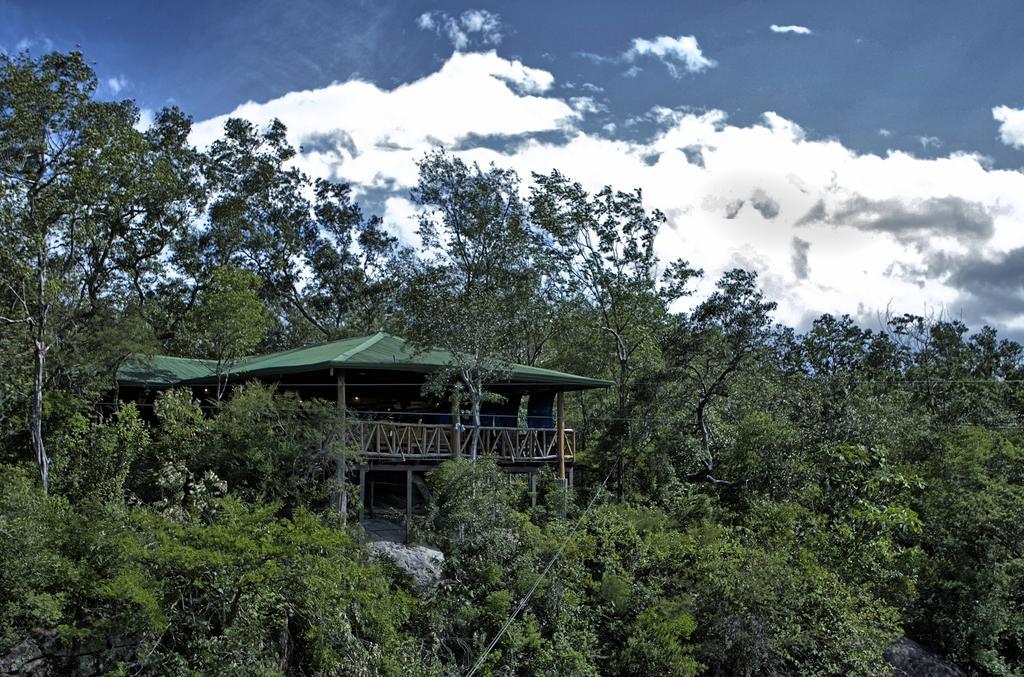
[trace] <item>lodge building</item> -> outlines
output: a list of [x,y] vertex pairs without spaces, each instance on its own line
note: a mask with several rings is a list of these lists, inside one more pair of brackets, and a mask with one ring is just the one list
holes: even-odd
[[[398,473],[405,473],[406,511],[411,514],[414,474],[426,471],[448,459],[472,454],[473,423],[466,410],[456,411],[449,397],[430,398],[422,390],[430,375],[453,365],[453,355],[443,350],[416,351],[401,337],[380,333],[241,359],[232,366],[226,377],[229,384],[257,381],[295,392],[301,397],[339,402],[339,416],[344,416],[345,444],[356,455],[362,505],[374,509],[373,487],[378,483],[387,484]],[[501,383],[487,383],[487,390],[501,396],[499,401],[483,403],[476,452],[494,458],[506,471],[526,473],[535,488],[537,470],[553,464],[560,480],[571,483],[577,444],[575,432],[565,426],[564,401],[565,392],[607,387],[611,382],[514,363],[502,369]],[[118,372],[119,398],[146,404],[161,390],[174,387],[191,388],[199,399],[208,398],[218,385],[215,361],[165,356],[128,361]]]

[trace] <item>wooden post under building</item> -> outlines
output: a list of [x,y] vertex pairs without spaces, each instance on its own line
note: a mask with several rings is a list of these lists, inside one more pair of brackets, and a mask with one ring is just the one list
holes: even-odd
[[407,545],[410,541],[410,526],[412,517],[413,505],[413,469],[406,469],[406,510],[405,533],[405,541]]
[[564,392],[558,392],[556,397],[557,405],[557,442],[559,469],[559,478],[564,488],[566,481],[565,446],[565,426],[564,403]]
[[342,515],[343,521],[347,521],[347,502],[346,477],[347,473],[346,460],[346,444],[347,440],[346,419],[346,387],[344,370],[339,370],[337,376],[337,403],[340,425],[340,443],[339,447],[340,455],[336,465],[336,482],[338,486],[339,495],[337,503],[337,509]]
[[365,508],[366,486],[366,476],[367,468],[361,466],[359,469],[359,503],[360,523],[365,519]]
[[462,431],[461,416],[461,408],[453,397],[452,403],[453,439],[452,457],[457,459],[461,457],[461,435]]

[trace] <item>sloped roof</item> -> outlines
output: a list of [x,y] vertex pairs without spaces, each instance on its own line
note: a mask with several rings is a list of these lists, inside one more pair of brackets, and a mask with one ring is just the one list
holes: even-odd
[[157,355],[129,360],[120,366],[117,372],[117,380],[121,385],[167,386],[193,380],[215,378],[216,361],[210,360]]
[[[404,339],[382,332],[373,335],[346,339],[247,358],[233,367],[230,372],[233,377],[257,376],[312,371],[333,368],[347,369],[390,370],[423,373],[431,373],[452,364],[451,352],[435,349],[424,352],[413,349]],[[214,378],[215,362],[159,356],[148,361],[140,361],[118,371],[118,381],[126,385],[170,385],[175,383],[204,382]],[[611,382],[541,368],[515,364],[511,366],[508,381],[526,385],[555,386],[562,390],[607,387]]]

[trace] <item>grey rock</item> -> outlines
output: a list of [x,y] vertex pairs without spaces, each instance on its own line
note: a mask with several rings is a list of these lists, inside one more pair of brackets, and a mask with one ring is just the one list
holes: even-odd
[[22,641],[0,658],[0,675],[31,675],[37,677],[61,674],[59,670],[54,667],[58,644],[56,632],[48,630],[36,629]]
[[441,551],[421,545],[408,545],[387,541],[376,541],[367,543],[367,549],[372,559],[389,559],[400,569],[412,576],[415,587],[422,591],[432,588],[443,580],[443,568],[444,556]]
[[904,636],[894,643],[885,653],[886,660],[892,666],[897,677],[966,677],[966,673],[957,666],[951,663],[941,656],[927,649],[911,639]]

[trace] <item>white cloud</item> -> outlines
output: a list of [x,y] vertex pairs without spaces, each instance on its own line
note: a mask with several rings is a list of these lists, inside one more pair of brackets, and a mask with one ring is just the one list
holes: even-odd
[[116,96],[130,84],[123,74],[106,79],[106,83],[111,92]]
[[920,136],[917,141],[922,145],[922,150],[927,151],[929,147],[938,149],[938,148],[942,147],[943,143],[939,137],[933,136]]
[[697,73],[717,65],[716,61],[705,56],[702,52],[695,37],[686,35],[676,38],[665,36],[657,37],[651,40],[640,38],[633,39],[631,48],[622,55],[622,59],[628,62],[632,62],[641,56],[652,56],[658,59],[666,66],[673,77],[681,77],[681,70],[692,73]]
[[[542,95],[551,88],[555,79],[549,72],[524,66],[521,62],[500,58],[494,53],[456,53],[437,72],[387,91],[365,81],[353,80],[314,90],[294,92],[265,103],[248,102],[229,113],[264,125],[277,116],[288,125],[290,141],[298,147],[310,136],[343,130],[348,138],[344,144],[352,148],[339,172],[336,163],[337,153],[314,151],[302,155],[303,169],[317,176],[332,176],[336,174],[365,187],[410,186],[416,174],[415,161],[436,145],[451,146],[468,137],[479,138],[530,134],[570,128],[579,115],[567,101]],[[226,115],[197,124],[193,131],[193,141],[205,146],[219,135]]]
[[51,39],[47,37],[32,38],[26,37],[19,40],[15,46],[15,52],[29,51],[44,52],[50,52],[53,48],[53,43]]
[[[757,269],[769,295],[780,303],[778,318],[794,325],[822,312],[859,314],[869,323],[889,306],[902,313],[940,307],[973,323],[988,321],[1009,327],[1022,318],[976,296],[985,292],[986,264],[1018,260],[1008,255],[1024,245],[1024,172],[992,169],[981,156],[960,153],[925,159],[895,150],[882,155],[856,153],[837,140],[810,140],[798,124],[769,111],[756,125],[732,125],[724,112],[656,108],[643,117],[657,128],[645,137],[626,140],[614,136],[619,129],[610,123],[592,133],[582,130],[581,113],[589,104],[557,95],[552,74],[490,53],[456,53],[435,73],[389,90],[357,80],[241,106],[231,113],[264,124],[276,116],[288,124],[291,143],[308,147],[294,162],[311,175],[347,180],[405,239],[413,239],[415,209],[407,199],[416,179],[416,159],[440,143],[468,160],[514,167],[523,177],[557,168],[593,190],[607,184],[622,188],[642,187],[648,206],[662,209],[669,219],[655,245],[664,260],[682,256],[707,271],[700,291],[707,292],[720,272],[738,265]],[[206,144],[218,136],[224,117],[196,124],[193,141]],[[957,279],[976,281],[973,288]]]
[[812,30],[807,27],[799,25],[783,25],[773,24],[769,27],[771,31],[777,33],[788,33],[804,35],[808,35],[812,34]]
[[992,109],[993,116],[996,121],[1000,122],[999,128],[1001,141],[1005,144],[1017,148],[1024,148],[1024,109],[1016,109],[1006,106],[999,106]]
[[569,102],[573,109],[582,114],[596,114],[608,111],[608,107],[603,103],[597,101],[592,97],[586,96],[570,97]]
[[886,128],[881,128],[877,131],[879,135],[885,137],[891,137],[893,133],[892,131]]
[[456,17],[439,10],[423,13],[417,19],[417,26],[421,29],[433,32],[448,39],[457,51],[462,51],[472,46],[496,46],[502,42],[504,28],[500,15],[481,9],[469,9]]
[[138,131],[143,132],[149,129],[155,123],[155,115],[153,110],[149,108],[141,108],[139,112],[139,119],[135,126]]

